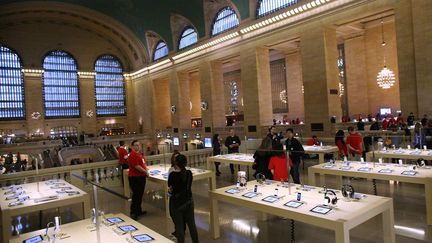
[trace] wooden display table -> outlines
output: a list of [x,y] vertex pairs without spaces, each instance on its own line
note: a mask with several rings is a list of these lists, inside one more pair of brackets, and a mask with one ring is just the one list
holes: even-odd
[[[258,211],[292,219],[293,220],[336,231],[335,232],[336,238],[335,242],[340,243],[348,243],[350,240],[349,235],[349,230],[378,215],[382,215],[384,242],[395,242],[393,206],[393,200],[390,198],[368,195],[364,198],[358,201],[352,201],[348,202],[343,200],[340,192],[336,193],[340,200],[335,207],[325,215],[309,211],[324,202],[324,194],[320,193],[321,188],[314,188],[309,191],[301,191],[304,204],[297,208],[293,208],[283,205],[289,202],[296,199],[296,187],[300,187],[291,183],[291,195],[287,187],[282,186],[280,182],[275,182],[269,185],[265,184],[261,185],[254,181],[249,181],[247,185],[246,189],[239,193],[233,194],[225,192],[236,187],[232,186],[217,189],[211,192],[211,200],[216,201],[212,209],[214,217],[211,223],[212,234],[215,239],[220,236],[218,201],[222,201],[228,203],[237,205],[241,207],[247,207]],[[273,203],[263,201],[264,198],[275,194],[275,188],[279,188],[278,196],[283,197]],[[253,191],[254,185],[258,185],[258,193],[262,193],[254,198],[248,198],[243,196],[245,193]]]
[[[343,176],[348,177],[355,177],[382,180],[390,180],[411,183],[425,185],[425,194],[427,218],[427,224],[432,226],[432,170],[430,167],[416,168],[417,174],[413,176],[401,174],[405,171],[410,171],[409,166],[405,165],[401,166],[396,164],[389,164],[369,163],[367,164],[359,162],[350,162],[351,169],[348,170],[342,169],[343,163],[338,161],[333,168],[324,168],[329,166],[327,165],[318,165],[308,168],[309,180],[310,185],[319,185],[316,181],[316,175],[332,175],[341,177],[337,181],[341,184]],[[393,172],[389,173],[380,173],[379,171],[384,172],[381,170],[390,168]],[[360,168],[365,168],[366,166],[372,169],[369,171],[359,171]]]
[[[61,225],[61,232],[62,236],[58,239],[56,241],[67,243],[75,243],[79,242],[83,243],[104,242],[116,243],[135,242],[141,242],[132,238],[130,233],[122,234],[117,233],[113,230],[120,232],[119,226],[131,225],[138,230],[132,231],[132,236],[140,236],[144,238],[143,234],[146,234],[154,239],[152,242],[165,243],[172,243],[172,241],[143,225],[131,219],[123,214],[110,214],[105,216],[108,218],[119,218],[124,221],[116,225],[100,224],[100,229],[99,240],[95,229],[95,225],[88,219],[83,220]],[[11,240],[10,243],[21,243],[30,238],[40,236],[38,235],[45,236],[45,229],[34,231],[34,232],[23,234]],[[53,232],[54,228],[49,228],[49,235],[52,242],[54,242]]]
[[[6,197],[11,196],[11,194],[5,195],[8,190],[0,190],[0,204],[2,219],[2,224],[3,242],[8,242],[10,235],[12,217],[36,211],[42,211],[47,209],[58,208],[74,204],[81,203],[83,210],[83,218],[90,217],[90,198],[88,194],[78,188],[63,180],[51,180],[47,181],[44,181],[14,186],[15,187],[21,187],[23,190],[16,190],[26,192],[18,198],[22,198],[29,195],[29,198],[20,205],[10,206],[9,203],[17,200],[6,200]],[[62,193],[57,193],[63,190],[67,191]],[[79,192],[79,194],[72,194],[72,192]],[[46,201],[37,201],[41,199],[46,199]],[[71,194],[65,193],[70,192]]]
[[[167,166],[160,164],[156,165],[147,166],[150,175],[146,180],[149,181],[160,184],[164,190],[166,217],[170,217],[169,210],[169,199],[167,195],[168,193],[168,170],[170,166],[166,165]],[[211,171],[202,169],[192,168],[187,168],[192,171],[193,177],[193,181],[208,179],[209,190],[213,190],[216,186],[215,175]],[[131,193],[129,185],[128,174],[128,170],[123,170],[124,186],[124,196],[130,197]]]
[[325,154],[333,154],[335,160],[336,157],[337,159],[338,153],[339,150],[338,150],[337,146],[311,146],[305,145],[303,147],[306,155],[307,154],[317,154],[319,157],[319,163],[321,164],[325,162],[324,157]]
[[254,162],[253,154],[237,153],[230,153],[232,154],[227,154],[214,156],[210,157],[207,158],[207,169],[212,171],[216,170],[215,169],[214,163],[217,162],[225,164],[233,164],[234,166],[234,175],[237,175],[238,166],[242,165],[247,167],[247,173],[249,178],[249,167],[253,167],[252,166]]
[[416,160],[421,159],[428,160],[432,160],[432,150],[428,150],[418,149],[419,150],[411,149],[398,149],[396,150],[392,149],[388,149],[390,150],[386,150],[372,151],[367,153],[366,156],[366,161],[374,161],[373,157],[374,158],[378,159],[379,158],[386,158],[403,159]]

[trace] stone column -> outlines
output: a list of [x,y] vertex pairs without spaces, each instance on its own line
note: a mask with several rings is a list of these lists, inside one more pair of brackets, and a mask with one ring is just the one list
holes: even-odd
[[[95,103],[95,75],[80,75],[79,78],[80,107],[82,130],[86,133],[99,134],[100,132],[97,126],[96,101]],[[92,116],[88,116],[87,112],[91,112],[90,111],[94,114]],[[79,133],[82,131],[78,131]]]
[[[43,93],[42,88],[42,73],[24,73],[25,102],[26,112],[26,116],[27,126],[26,124],[28,134],[35,133],[39,128],[39,131],[44,133],[44,138],[50,135],[48,129],[45,129],[44,122],[45,122],[44,117],[44,107],[42,93]],[[41,116],[37,119],[32,119],[32,112],[39,112]]]
[[364,35],[361,35],[345,40],[345,65],[347,81],[346,94],[348,97],[348,104],[350,115],[359,114],[366,114],[366,115],[370,113],[369,108],[368,89],[366,61],[365,40]]
[[339,83],[338,77],[337,60],[338,55],[337,50],[336,32],[334,28],[315,26],[313,29],[305,29],[301,36],[301,44],[302,66],[305,102],[305,115],[306,131],[311,132],[313,126],[320,130],[322,125],[322,131],[314,131],[313,133],[319,136],[331,136],[331,130],[330,117],[334,115],[340,118],[342,114],[340,100],[338,95],[339,89],[338,83]]
[[176,105],[176,113],[172,115],[172,120],[173,128],[190,128],[191,126],[190,102],[189,93],[189,81],[187,72],[178,72],[173,68],[172,74],[170,78],[170,90],[173,92],[170,92],[172,105]]
[[138,132],[139,121],[138,120],[135,113],[135,109],[133,109],[135,102],[135,97],[132,83],[132,79],[130,77],[126,77],[124,78],[125,86],[125,102],[127,114],[127,121],[125,125],[127,125],[127,128],[129,132]]
[[[241,52],[240,57],[242,87],[244,99],[244,118],[245,134],[249,137],[261,138],[263,132],[261,127],[273,124],[272,123],[273,115],[272,109],[270,69],[269,53],[268,49],[259,47],[253,50]],[[253,132],[253,128],[256,128],[256,132]]]
[[207,135],[212,134],[214,127],[224,127],[226,123],[224,105],[224,89],[223,76],[222,63],[219,61],[203,61],[199,67],[200,83],[201,96],[201,100],[207,102],[208,106],[207,110],[202,111],[203,133],[205,133],[205,128],[210,126],[211,130]]
[[144,77],[137,78],[132,81],[133,90],[134,102],[135,115],[138,123],[138,132],[147,133],[152,135],[154,130],[153,127],[153,94],[151,81],[148,76],[142,76]]
[[[412,11],[412,3],[422,2],[423,1],[399,0],[395,5],[395,24],[396,40],[398,48],[397,49],[397,60],[399,73],[399,81],[401,110],[407,115],[413,111],[416,115],[420,115],[419,113],[418,95],[417,90],[419,90],[417,86],[416,67],[416,56],[414,44],[413,18],[415,18]],[[422,36],[427,33],[418,33]],[[421,50],[422,53],[427,50]],[[427,24],[430,25],[431,21]],[[418,38],[423,38],[419,36]]]

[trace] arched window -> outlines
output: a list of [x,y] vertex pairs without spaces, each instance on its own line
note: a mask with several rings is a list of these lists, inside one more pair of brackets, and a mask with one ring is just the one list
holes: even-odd
[[262,17],[273,13],[281,9],[283,9],[293,5],[297,3],[299,1],[297,0],[260,0],[258,1],[257,10],[257,18],[261,18]]
[[198,37],[197,33],[194,28],[190,27],[187,27],[183,30],[181,35],[180,36],[178,48],[180,50],[190,46],[198,42]]
[[125,94],[125,87],[123,75],[123,69],[121,64],[118,59],[110,55],[103,55],[98,58],[95,64],[95,70],[96,74],[95,85],[96,107],[96,112],[97,116],[121,116],[126,115]]
[[23,75],[21,68],[21,61],[17,53],[8,48],[4,46],[0,45],[0,120],[6,120],[25,119],[24,85]]
[[236,13],[235,12],[231,7],[225,7],[218,12],[213,22],[212,33],[210,35],[215,36],[223,32],[234,28],[238,26],[239,24],[239,20]]
[[50,51],[45,57],[43,61],[43,66],[44,70],[43,77],[43,92],[45,112],[45,118],[67,118],[80,117],[79,83],[78,82],[77,64],[74,58],[69,54],[63,51]]
[[167,56],[169,51],[167,46],[165,42],[161,40],[161,41],[158,42],[155,48],[154,53],[153,60],[155,61],[166,56]]

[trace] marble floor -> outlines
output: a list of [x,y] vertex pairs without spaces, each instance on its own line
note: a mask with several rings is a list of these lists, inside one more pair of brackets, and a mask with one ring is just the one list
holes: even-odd
[[[193,184],[196,222],[199,234],[200,242],[233,242],[237,243],[268,242],[274,243],[290,242],[291,236],[291,220],[270,215],[266,221],[259,220],[259,213],[249,209],[219,202],[221,233],[221,237],[214,241],[209,232],[208,188],[207,181],[202,180]],[[406,243],[432,242],[432,227],[426,225],[425,201],[424,188],[418,185],[404,183],[377,181],[378,196],[393,197],[394,202],[396,242]],[[139,222],[167,237],[173,230],[173,225],[170,219],[166,218],[164,209],[163,192],[159,185],[149,182],[146,187],[145,202],[143,206],[148,212],[146,216],[140,217]],[[61,214],[63,223],[79,220],[81,214],[80,209],[77,205],[66,209],[44,211],[41,222],[39,222],[39,214],[24,215],[14,219],[12,230],[14,234],[28,232],[38,229],[39,225],[45,225],[57,214]],[[334,233],[329,230],[301,223],[295,222],[295,242],[334,242]],[[376,217],[350,231],[352,242],[367,243],[382,242],[380,217]],[[107,213],[113,213],[120,212],[128,214],[128,207],[124,200],[100,190],[99,197],[102,210]],[[372,182],[361,179],[353,179],[349,181],[357,190],[364,193],[373,194]],[[227,186],[233,184],[234,180],[229,171],[228,167],[222,167],[222,175],[216,179],[218,187]],[[123,192],[120,180],[116,179],[110,188],[120,193]],[[302,178],[307,185],[307,167],[317,162],[311,160],[306,162],[306,167],[302,174]],[[335,185],[336,179],[331,177],[326,177],[326,186],[330,188]]]

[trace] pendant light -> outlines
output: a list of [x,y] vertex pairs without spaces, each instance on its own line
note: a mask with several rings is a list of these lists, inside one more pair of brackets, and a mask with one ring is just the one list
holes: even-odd
[[395,83],[396,82],[395,77],[395,76],[392,70],[388,69],[386,65],[386,48],[385,50],[386,43],[384,39],[384,27],[383,20],[381,20],[382,40],[382,45],[384,49],[383,54],[384,52],[384,65],[382,70],[378,73],[377,78],[377,83],[380,88],[384,89],[388,89],[392,87]]

